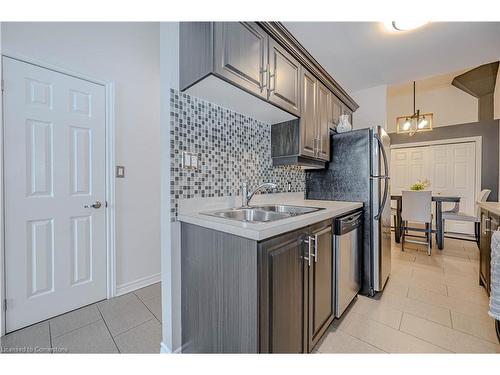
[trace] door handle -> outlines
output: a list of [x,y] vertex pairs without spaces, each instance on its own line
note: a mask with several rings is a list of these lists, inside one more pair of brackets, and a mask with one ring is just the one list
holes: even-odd
[[387,200],[389,184],[389,179],[388,175],[389,173],[387,156],[385,150],[383,143],[378,134],[373,135],[377,141],[381,153],[383,158],[385,172],[385,176],[373,176],[376,178],[380,178],[384,179],[384,194],[379,210],[378,214],[374,217],[374,220],[379,220],[382,214],[385,204]]
[[93,204],[89,205],[84,205],[84,208],[90,208],[99,209],[102,205],[103,204],[99,201],[97,201]]

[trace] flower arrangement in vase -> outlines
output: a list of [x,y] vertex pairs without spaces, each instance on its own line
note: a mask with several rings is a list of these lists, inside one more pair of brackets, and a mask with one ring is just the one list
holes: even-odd
[[417,182],[410,186],[410,189],[413,191],[421,191],[427,189],[430,185],[430,183],[428,179],[421,181],[423,180],[418,179]]

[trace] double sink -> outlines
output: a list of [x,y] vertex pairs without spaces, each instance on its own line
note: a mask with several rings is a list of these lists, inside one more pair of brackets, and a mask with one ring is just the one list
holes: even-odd
[[201,213],[205,215],[228,219],[242,222],[255,223],[261,223],[274,221],[311,213],[324,209],[325,208],[310,207],[286,205],[264,205],[260,206],[234,208]]

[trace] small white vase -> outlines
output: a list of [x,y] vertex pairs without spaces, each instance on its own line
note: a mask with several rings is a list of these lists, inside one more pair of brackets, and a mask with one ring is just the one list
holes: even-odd
[[336,129],[338,133],[340,133],[347,132],[352,130],[352,126],[349,121],[349,115],[341,115],[339,118],[339,124],[338,124]]

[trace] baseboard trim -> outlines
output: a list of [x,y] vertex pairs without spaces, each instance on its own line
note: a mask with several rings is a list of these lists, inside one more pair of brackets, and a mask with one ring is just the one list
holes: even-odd
[[160,353],[163,354],[180,354],[182,353],[181,348],[179,348],[172,352],[164,342],[162,341],[160,344]]
[[116,291],[116,297],[136,290],[150,285],[161,281],[161,273],[160,273],[145,277],[117,286]]
[[160,344],[160,353],[163,354],[170,354],[172,353],[170,349],[165,345],[163,341]]

